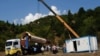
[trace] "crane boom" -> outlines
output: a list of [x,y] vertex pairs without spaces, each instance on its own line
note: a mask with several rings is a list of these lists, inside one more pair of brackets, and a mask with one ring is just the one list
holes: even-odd
[[41,2],[51,11],[62,24],[64,24],[64,25],[75,37],[79,38],[79,36],[68,24],[58,15],[46,4],[43,0],[37,0]]

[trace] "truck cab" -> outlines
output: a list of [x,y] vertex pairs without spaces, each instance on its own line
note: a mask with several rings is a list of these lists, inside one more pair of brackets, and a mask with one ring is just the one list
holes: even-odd
[[20,39],[10,39],[6,41],[5,48],[5,55],[21,55],[22,51],[21,50]]

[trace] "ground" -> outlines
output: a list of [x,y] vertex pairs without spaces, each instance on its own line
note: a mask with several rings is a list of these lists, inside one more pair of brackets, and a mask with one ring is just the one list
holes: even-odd
[[83,53],[65,53],[65,54],[60,52],[60,53],[55,54],[49,53],[43,54],[31,55],[26,55],[29,56],[100,56],[100,51],[95,52],[97,53],[87,53],[89,52]]
[[[25,55],[28,56],[100,56],[100,51],[95,52],[97,53],[87,53],[89,52],[83,53],[65,53],[65,54],[60,52],[60,53],[55,54],[49,53],[42,54],[40,53],[41,54],[31,55]],[[0,56],[5,56],[4,53],[5,52],[0,52]]]
[[[92,53],[88,52],[78,53],[63,53],[62,51],[58,51],[60,52],[56,54],[52,54],[51,52],[45,52],[44,54],[40,53],[35,55],[25,55],[28,56],[100,56],[100,46],[99,44],[99,48],[95,53],[91,52]],[[0,56],[5,56],[4,52],[0,52]]]

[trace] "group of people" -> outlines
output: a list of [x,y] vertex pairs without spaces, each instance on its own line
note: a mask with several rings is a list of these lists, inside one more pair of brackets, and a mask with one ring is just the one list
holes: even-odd
[[[61,49],[58,45],[53,45],[55,44],[51,45],[42,45],[44,44],[35,43],[35,44],[29,47],[27,48],[29,49],[23,49],[23,51],[27,50],[28,52],[26,53],[31,54],[35,54],[42,53],[43,54],[49,52],[53,54],[55,54],[59,52],[59,49]],[[64,45],[63,44],[62,48],[63,53],[66,53],[66,46]]]
[[[59,52],[60,47],[56,45],[52,44],[54,45],[44,45],[36,43],[35,44],[29,47],[27,48],[29,49],[23,49],[23,51],[27,50],[28,52],[27,53],[30,54],[36,54],[40,53],[44,54],[45,52],[49,52],[55,54]],[[64,54],[65,52],[66,54],[66,48],[65,50],[66,46],[64,44],[62,49]],[[27,52],[22,52],[24,53],[27,54],[25,53]]]
[[55,45],[41,45],[35,44],[33,47],[33,52],[35,53],[39,52],[37,53],[41,52],[43,55],[45,51],[48,52],[52,52],[54,54],[58,53],[58,51],[59,47]]

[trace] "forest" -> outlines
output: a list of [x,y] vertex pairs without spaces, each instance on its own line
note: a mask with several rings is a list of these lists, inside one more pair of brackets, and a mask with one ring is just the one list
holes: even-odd
[[[8,23],[10,22],[6,21],[7,22],[0,20],[0,51],[3,51],[4,50],[5,42],[8,39],[18,38],[22,37],[18,35],[20,35],[24,32],[26,31],[30,32],[36,36],[42,37],[50,40],[53,42],[55,42],[59,43],[59,45],[63,43],[66,39],[70,39],[70,37],[72,38],[76,38],[69,30],[65,28],[63,24],[58,20],[57,20],[55,16],[48,16],[41,18],[33,22],[29,22],[31,23],[23,25],[21,24]],[[85,10],[83,7],[79,8],[79,9],[77,13],[73,13],[69,10],[67,11],[69,12],[63,15],[60,15],[66,23],[68,23],[74,31],[78,33],[76,34],[79,34],[80,37],[85,36],[97,36],[98,42],[100,41],[99,38],[100,40],[100,24],[99,26],[100,20],[100,6],[97,7],[93,9],[91,9]]]

